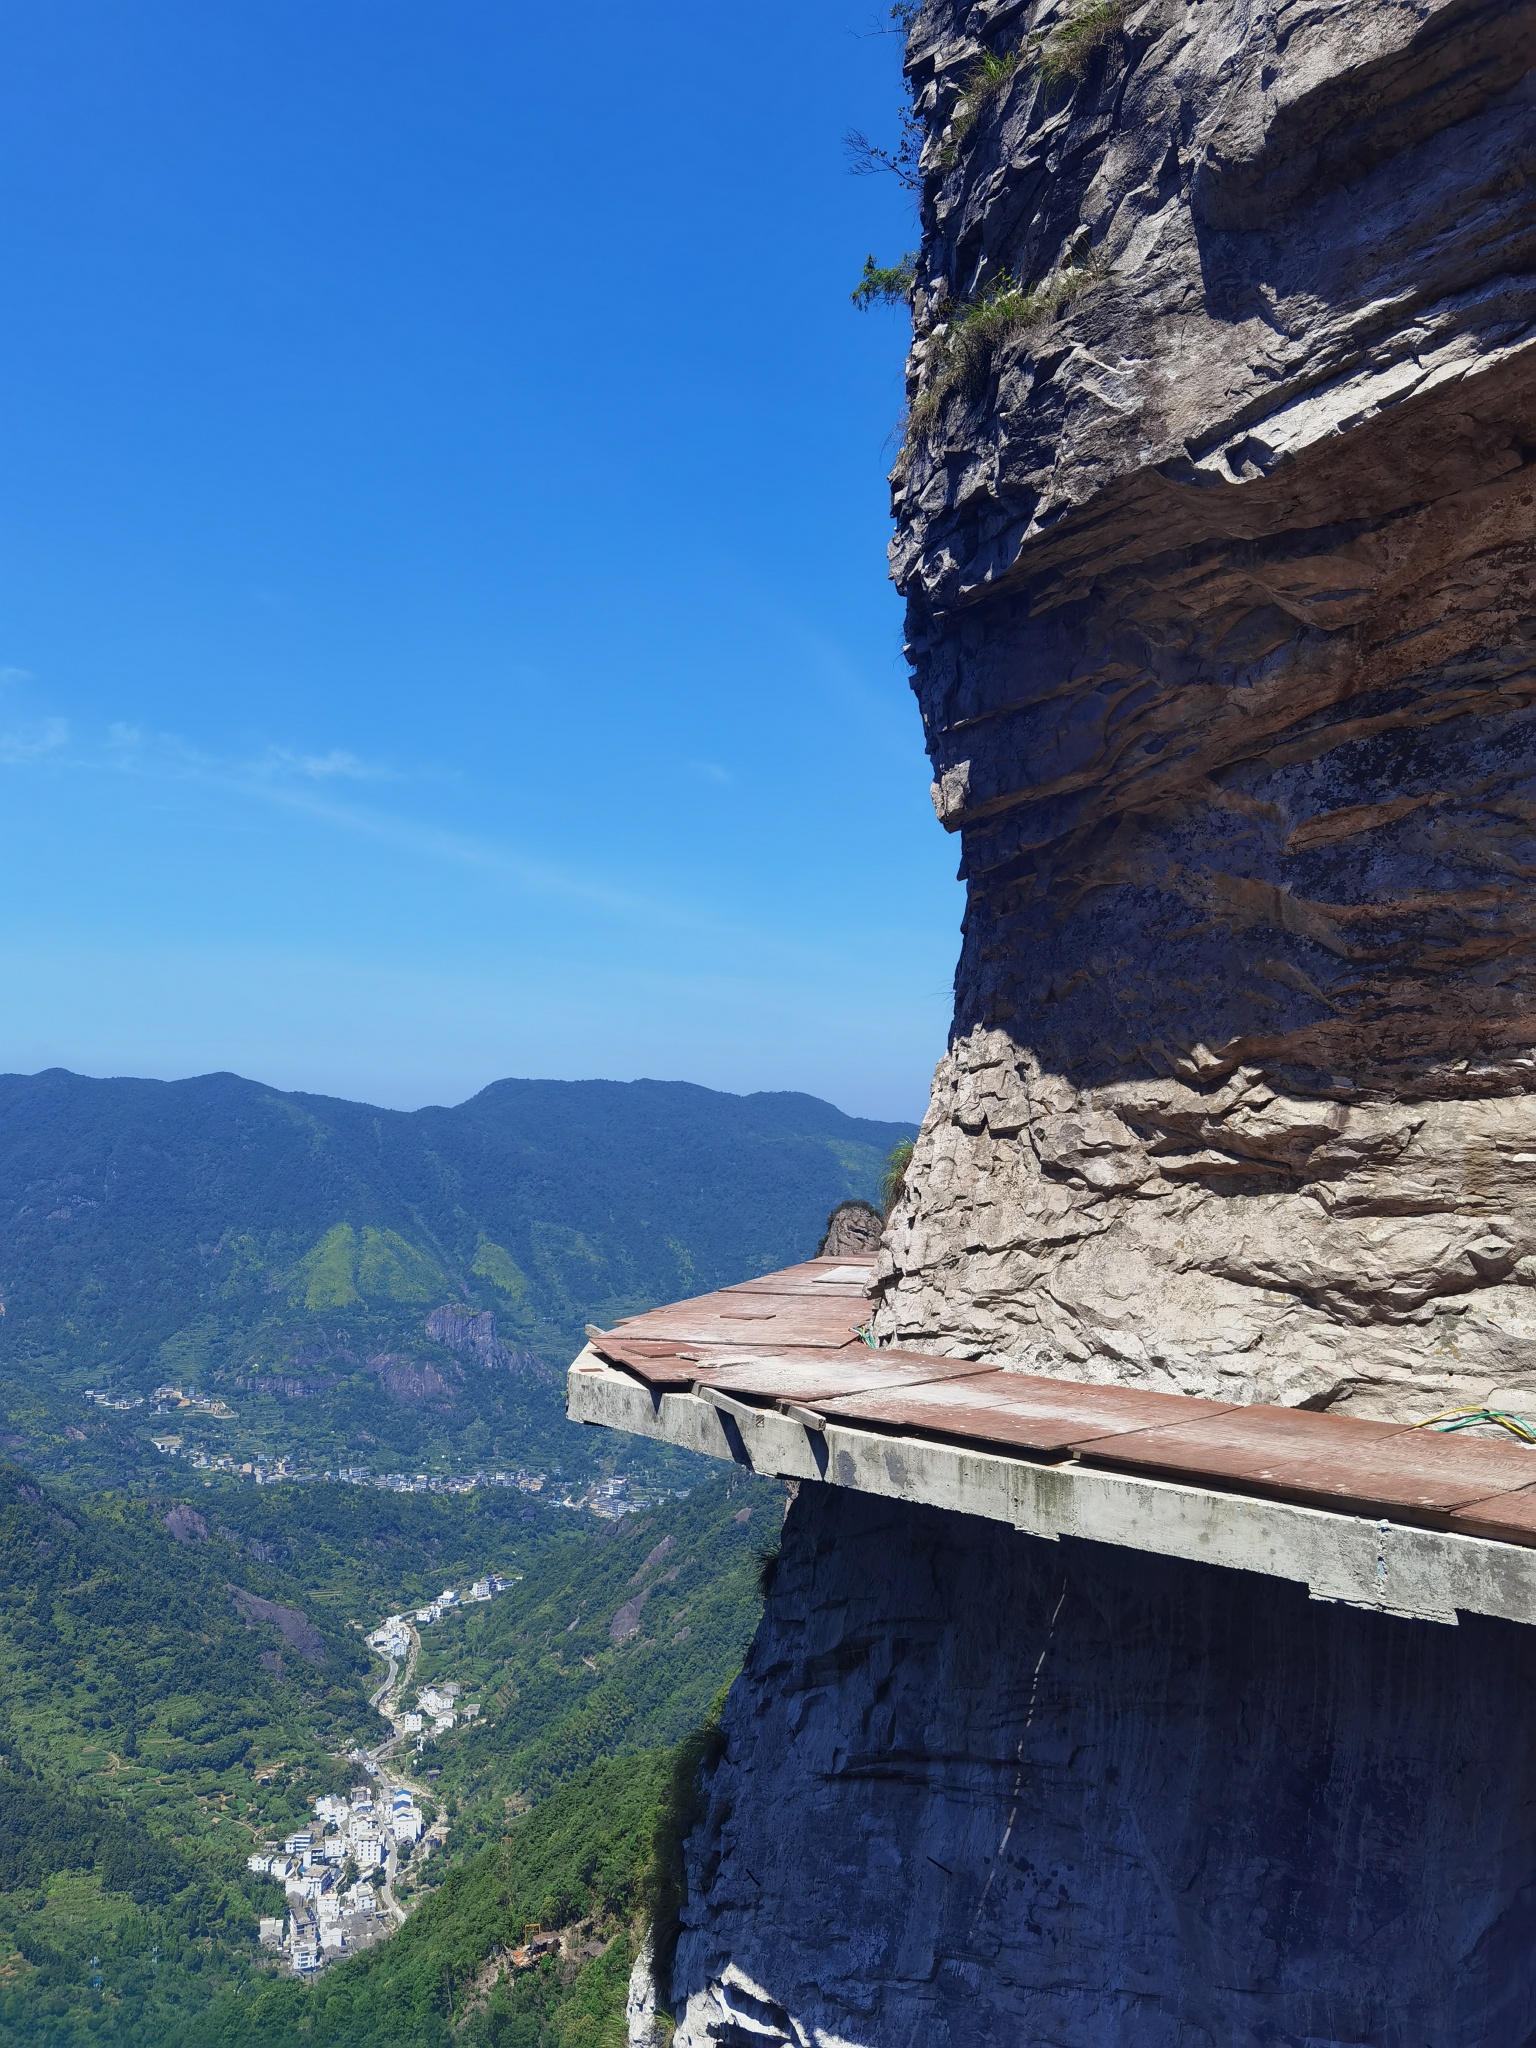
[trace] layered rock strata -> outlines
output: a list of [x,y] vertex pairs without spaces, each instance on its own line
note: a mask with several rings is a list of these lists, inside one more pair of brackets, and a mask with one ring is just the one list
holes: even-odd
[[[1536,1401],[1536,216],[1531,177],[1536,11],[1463,1],[929,0],[915,11],[907,63],[926,142],[907,444],[895,476],[895,563],[942,823],[961,838],[968,901],[952,1040],[877,1268],[877,1337],[1075,1377],[1419,1418],[1455,1401]],[[791,1507],[774,1582],[687,1848],[687,1905],[669,1981],[681,2048],[1016,2048],[1536,2048],[1536,1792],[1524,1763],[1536,1634],[1467,1617],[1454,1629],[1310,1603],[1301,1588],[807,1484]],[[633,2039],[650,2024],[640,1973]]]
[[[767,1612],[723,1719],[724,1755],[704,1781],[704,1817],[686,1845],[690,1897],[670,1983],[680,2023],[673,2048],[1006,2047],[1049,2042],[1055,2048],[1527,2048],[1536,2038],[1536,1799],[1525,1737],[1536,1670],[1536,1633],[1498,1622],[1439,1628],[1310,1603],[1301,1588],[1064,1540],[1056,1545],[967,1518],[809,1485],[791,1508]],[[631,2040],[651,2039],[649,1967],[638,1973]]]
[[1214,0],[928,0],[909,41],[908,72],[928,132],[908,443],[895,475],[895,565],[942,823],[961,838],[968,901],[952,1040],[887,1245],[875,1328],[885,1341],[968,1351],[1044,1371],[1415,1418],[1451,1402],[1536,1397],[1536,228],[1532,6],[1439,0],[1225,6]]

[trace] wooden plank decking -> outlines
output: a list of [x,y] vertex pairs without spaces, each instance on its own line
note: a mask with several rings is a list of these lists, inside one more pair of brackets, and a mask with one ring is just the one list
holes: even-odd
[[863,1335],[871,1259],[817,1260],[626,1320],[612,1331],[589,1331],[592,1352],[660,1396],[690,1392],[788,1416],[814,1431],[830,1424],[999,1452],[1005,1456],[1158,1477],[1209,1490],[1313,1507],[1536,1548],[1536,1450],[1511,1440],[1442,1434],[1395,1423],[1264,1405],[1228,1404],[1145,1389],[1086,1384],[1023,1373],[973,1361],[870,1347]]

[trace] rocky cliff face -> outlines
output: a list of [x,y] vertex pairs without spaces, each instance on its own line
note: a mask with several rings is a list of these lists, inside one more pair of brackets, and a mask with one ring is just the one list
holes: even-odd
[[1025,2048],[1528,2048],[1535,2039],[1536,1797],[1526,1730],[1536,1667],[1536,1635],[1500,1622],[1440,1628],[1310,1603],[1301,1588],[1064,1541],[1055,1545],[965,1518],[816,1485],[793,1505],[765,1618],[724,1717],[725,1754],[705,1783],[706,1815],[689,1843],[690,1900],[672,1981],[681,2021],[675,2047]]
[[[1079,1377],[1418,1417],[1449,1401],[1536,1395],[1536,323],[1532,6],[1447,0],[928,0],[915,14],[908,69],[929,139],[895,558],[942,823],[961,837],[968,904],[953,1037],[878,1268],[878,1336]],[[1536,1633],[1490,1622],[1438,1628],[1309,1603],[1301,1589],[807,1485],[790,1511],[777,1575],[687,1850],[688,1901],[672,1979],[681,2048],[1025,2048],[1536,2048],[1536,1793],[1528,1732]],[[640,1972],[632,2039],[649,2025]]]
[[895,560],[943,825],[961,837],[968,904],[953,1034],[885,1257],[877,1328],[888,1341],[969,1351],[1064,1374],[1409,1417],[1452,1401],[1536,1395],[1536,326],[1533,61],[1536,9],[1504,0],[1150,1],[929,0],[915,20],[907,64],[928,139],[907,446],[895,476]]

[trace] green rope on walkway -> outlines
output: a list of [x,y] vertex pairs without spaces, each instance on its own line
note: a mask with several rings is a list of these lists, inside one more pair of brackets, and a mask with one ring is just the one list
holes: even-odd
[[1536,1426],[1521,1417],[1483,1406],[1466,1405],[1442,1411],[1411,1426],[1421,1429],[1432,1428],[1438,1433],[1448,1433],[1489,1424],[1501,1427],[1522,1442],[1536,1446]]

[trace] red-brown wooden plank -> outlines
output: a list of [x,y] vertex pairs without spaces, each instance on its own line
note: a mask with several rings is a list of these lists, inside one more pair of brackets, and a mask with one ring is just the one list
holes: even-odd
[[866,1303],[869,1298],[868,1286],[859,1283],[829,1282],[808,1282],[796,1285],[780,1286],[766,1281],[746,1282],[721,1290],[723,1296],[738,1299],[810,1299],[814,1300],[843,1299]]
[[826,1260],[735,1283],[724,1291],[735,1294],[807,1295],[813,1297],[836,1295],[867,1298],[873,1274],[874,1260]]
[[1256,1404],[1232,1408],[1220,1415],[1101,1441],[1083,1440],[1073,1446],[1085,1461],[1353,1512],[1443,1516],[1458,1507],[1536,1482],[1536,1452],[1520,1445],[1470,1441],[1463,1435],[1445,1435],[1373,1420]]
[[750,1335],[728,1346],[704,1344],[689,1346],[636,1338],[626,1331],[594,1334],[591,1347],[606,1361],[632,1373],[657,1390],[681,1390],[697,1384],[717,1385],[745,1399],[757,1399],[769,1404],[781,1398],[803,1403],[826,1399],[864,1387],[894,1389],[952,1377],[987,1376],[997,1369],[966,1360],[904,1351],[875,1350],[857,1339],[840,1346],[809,1346],[782,1353],[754,1348]]
[[654,1391],[687,1391],[694,1383],[700,1369],[697,1357],[681,1357],[674,1347],[625,1343],[611,1337],[592,1339],[592,1346],[605,1361],[633,1374]]
[[825,1404],[826,1419],[1044,1453],[1066,1451],[1085,1438],[1096,1439],[1226,1412],[1227,1404],[1147,1390],[1072,1382],[975,1367],[971,1375],[905,1390],[860,1392]]
[[749,1359],[780,1356],[786,1359],[828,1358],[849,1354],[872,1355],[856,1332],[846,1332],[839,1341],[787,1345],[781,1349],[776,1339],[771,1346],[764,1340],[766,1333],[752,1325],[736,1326],[722,1325],[715,1334],[693,1339],[640,1336],[625,1330],[593,1334],[589,1340],[594,1350],[607,1361],[655,1378],[667,1377],[667,1384],[679,1383],[675,1373],[669,1376],[662,1371],[672,1361],[690,1380],[700,1377],[711,1363],[734,1363]]
[[711,1298],[634,1318],[609,1334],[617,1338],[670,1342],[676,1344],[751,1345],[764,1351],[810,1347],[838,1347],[857,1338],[858,1329],[868,1318],[867,1304],[857,1299],[774,1298],[766,1308],[743,1307],[742,1297]]
[[[1446,1525],[1460,1533],[1536,1547],[1536,1481],[1532,1485],[1516,1491],[1501,1493],[1463,1505],[1451,1511]],[[1536,1449],[1526,1453],[1536,1464]]]

